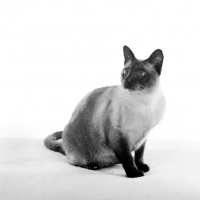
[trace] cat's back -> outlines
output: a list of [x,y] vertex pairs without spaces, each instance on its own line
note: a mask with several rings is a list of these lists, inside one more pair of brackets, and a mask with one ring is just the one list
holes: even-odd
[[74,121],[77,117],[78,116],[83,115],[89,119],[94,113],[102,107],[104,107],[107,105],[108,105],[112,98],[114,92],[117,86],[106,86],[108,87],[104,87],[95,89],[89,93],[79,102],[74,111],[71,118],[70,122]]

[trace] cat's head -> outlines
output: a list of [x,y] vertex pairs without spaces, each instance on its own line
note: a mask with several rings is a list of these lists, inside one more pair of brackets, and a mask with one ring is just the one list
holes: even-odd
[[150,91],[154,88],[159,80],[159,77],[161,73],[163,60],[164,58],[162,51],[162,50],[158,49],[153,52],[148,59],[144,60],[138,60],[134,55],[130,48],[126,46],[125,45],[123,49],[125,58],[124,65],[124,69],[122,70],[121,79],[122,86],[127,92],[131,92]]

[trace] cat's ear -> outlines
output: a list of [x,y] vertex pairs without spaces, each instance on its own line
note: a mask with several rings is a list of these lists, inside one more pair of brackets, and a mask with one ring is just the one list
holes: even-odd
[[158,49],[156,50],[152,53],[148,59],[149,63],[152,64],[159,75],[161,74],[162,67],[164,56],[162,52],[162,50]]
[[133,53],[129,47],[128,46],[124,46],[123,49],[124,55],[125,61],[124,59],[124,64],[125,64],[130,61],[130,62],[134,62],[136,59]]

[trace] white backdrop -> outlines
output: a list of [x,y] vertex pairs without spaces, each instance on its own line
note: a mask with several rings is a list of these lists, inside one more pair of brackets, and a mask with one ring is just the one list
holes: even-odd
[[87,0],[83,1],[79,0],[74,1],[38,0],[31,1],[23,0],[0,1],[0,70],[0,136],[29,137],[44,137],[57,130],[62,130],[68,121],[75,106],[85,94],[98,87],[120,84],[120,75],[124,61],[122,47],[126,44],[132,49],[137,58],[145,59],[157,48],[162,49],[165,57],[161,79],[163,91],[168,101],[166,114],[162,123],[153,130],[150,137],[155,138],[200,139],[199,125],[200,121],[200,95],[199,91],[200,81],[200,66],[199,62],[200,46],[200,14],[198,1],[180,1],[176,0],[166,1],[139,1],[101,0],[97,1]]

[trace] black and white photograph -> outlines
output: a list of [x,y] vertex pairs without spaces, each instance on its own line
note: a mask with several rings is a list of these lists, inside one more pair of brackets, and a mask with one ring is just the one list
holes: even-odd
[[106,0],[68,0],[64,1],[46,0],[1,0],[0,5],[0,141],[0,200],[129,200],[133,199],[142,200],[200,200],[200,73],[200,1],[172,0],[166,1]]

